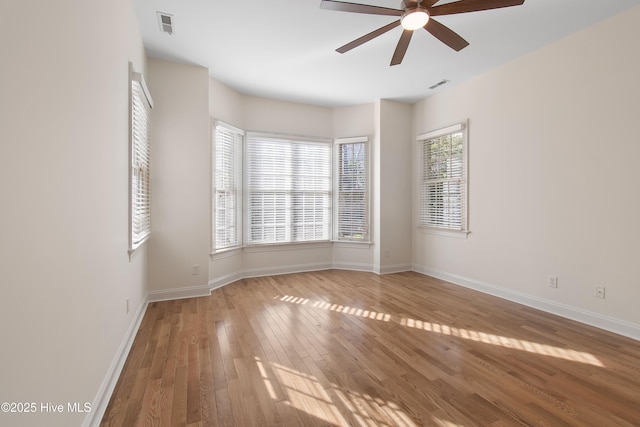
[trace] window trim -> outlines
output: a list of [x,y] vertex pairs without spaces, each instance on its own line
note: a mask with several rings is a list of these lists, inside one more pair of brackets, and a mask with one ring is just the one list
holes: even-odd
[[[328,138],[289,134],[251,131],[245,131],[245,148],[243,158],[243,188],[244,194],[243,201],[244,205],[243,210],[243,249],[258,247],[273,247],[285,245],[316,244],[330,242],[332,234],[333,192],[332,182],[333,176],[332,149],[332,140]],[[250,182],[249,176],[250,172],[248,164],[251,153],[250,147],[252,139],[261,138],[279,140],[283,142],[297,143],[304,143],[324,145],[328,148],[329,162],[329,185],[328,190],[329,208],[327,239],[309,240],[300,240],[269,242],[250,242],[250,234],[251,236],[250,227],[251,205],[249,198],[251,197]]]
[[128,251],[130,255],[138,248],[147,241],[151,233],[151,127],[150,118],[144,121],[146,145],[140,147],[146,152],[148,173],[146,185],[148,189],[145,203],[148,204],[146,219],[148,225],[143,232],[135,236],[134,223],[136,219],[135,208],[137,202],[135,193],[133,189],[134,182],[135,152],[137,146],[135,137],[134,104],[135,99],[134,94],[134,85],[138,84],[145,99],[140,101],[147,104],[149,116],[154,106],[152,98],[142,74],[134,71],[133,65],[130,61],[129,66],[129,122],[128,179],[129,222],[128,243],[129,248]]
[[[372,208],[371,203],[371,170],[372,166],[371,157],[371,145],[369,136],[361,136],[357,137],[352,137],[338,138],[334,139],[333,160],[332,164],[333,170],[332,178],[333,180],[333,206],[332,217],[333,225],[332,241],[336,243],[346,243],[359,245],[363,244],[367,245],[371,245],[371,225],[370,221]],[[339,211],[339,197],[340,169],[339,164],[340,158],[339,154],[341,145],[352,144],[364,143],[366,151],[366,214],[365,220],[367,229],[366,236],[362,239],[339,238],[338,234],[340,230]]]
[[[244,199],[244,185],[243,181],[244,175],[244,148],[246,132],[221,120],[214,119],[212,123],[211,166],[211,183],[212,187],[211,198],[211,253],[217,253],[231,250],[243,247],[244,243],[243,239],[244,223],[243,205]],[[234,174],[237,181],[237,187],[238,191],[235,208],[236,212],[235,218],[236,224],[236,245],[228,246],[219,249],[216,245],[216,190],[216,181],[215,177],[216,173],[216,127],[222,127],[233,133],[241,136],[241,138],[238,155],[234,160]]]
[[[417,221],[417,227],[421,233],[439,235],[450,237],[465,238],[470,234],[468,213],[469,189],[468,156],[468,120],[464,120],[451,125],[447,126],[424,133],[418,135],[416,139],[418,144],[418,153],[417,160],[419,163],[418,202]],[[463,184],[462,205],[462,230],[444,227],[429,226],[421,223],[422,211],[424,207],[424,167],[425,163],[424,154],[424,143],[429,140],[459,132],[463,134],[462,151]]]

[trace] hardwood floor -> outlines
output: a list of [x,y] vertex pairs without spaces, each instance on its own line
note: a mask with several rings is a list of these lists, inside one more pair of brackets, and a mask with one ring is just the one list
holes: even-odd
[[379,276],[369,273],[332,270],[243,280],[212,292],[210,297],[150,303],[101,425],[106,426],[160,425],[175,426],[313,426],[317,425],[404,426],[640,426],[640,342],[411,272]]

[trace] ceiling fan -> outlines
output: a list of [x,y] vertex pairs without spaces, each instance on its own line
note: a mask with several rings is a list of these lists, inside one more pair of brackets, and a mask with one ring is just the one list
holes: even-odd
[[434,16],[441,16],[501,8],[522,5],[525,0],[461,0],[436,6],[439,0],[402,0],[400,9],[389,8],[331,0],[322,0],[320,7],[324,9],[356,13],[395,16],[401,17],[400,19],[371,32],[340,47],[336,51],[340,53],[344,53],[369,41],[399,26],[404,29],[393,55],[390,66],[401,64],[414,31],[422,27],[445,44],[458,52],[470,44],[467,41],[446,26],[433,19]]

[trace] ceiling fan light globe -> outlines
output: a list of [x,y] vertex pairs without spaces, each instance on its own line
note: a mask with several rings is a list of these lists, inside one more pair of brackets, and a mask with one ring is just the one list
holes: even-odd
[[406,30],[415,30],[425,26],[429,19],[429,13],[423,8],[419,7],[408,11],[403,15],[401,19],[401,23],[402,27]]

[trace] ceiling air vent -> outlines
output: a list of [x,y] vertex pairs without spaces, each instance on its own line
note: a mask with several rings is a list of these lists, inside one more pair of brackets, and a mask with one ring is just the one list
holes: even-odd
[[157,14],[161,31],[165,32],[171,35],[174,33],[172,19],[172,15],[165,13],[161,12],[157,12]]
[[439,82],[429,87],[429,89],[433,90],[434,89],[449,82],[448,80],[444,79]]

